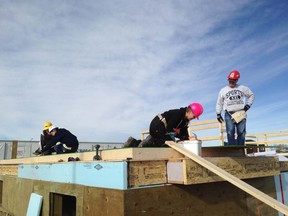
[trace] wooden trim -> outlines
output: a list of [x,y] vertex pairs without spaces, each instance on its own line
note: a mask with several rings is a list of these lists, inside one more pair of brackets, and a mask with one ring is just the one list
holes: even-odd
[[11,158],[13,159],[17,158],[17,151],[18,145],[18,141],[12,141],[12,154]]
[[168,145],[177,151],[183,154],[204,167],[208,169],[222,178],[226,180],[232,184],[266,204],[280,212],[286,215],[288,215],[288,207],[285,205],[272,198],[266,194],[241,180],[232,175],[208,161],[201,157],[191,152],[172,141],[166,141],[167,146]]

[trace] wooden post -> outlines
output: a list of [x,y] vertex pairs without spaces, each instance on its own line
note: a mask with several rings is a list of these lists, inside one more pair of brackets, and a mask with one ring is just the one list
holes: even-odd
[[288,207],[280,202],[279,202],[261,191],[255,188],[243,181],[234,176],[210,162],[188,150],[176,143],[172,141],[166,141],[167,146],[168,145],[177,151],[183,154],[204,167],[216,174],[225,180],[226,180],[237,187],[249,194],[278,211],[286,215],[288,215]]
[[11,158],[14,159],[18,158],[17,157],[17,153],[18,141],[12,141],[12,154]]

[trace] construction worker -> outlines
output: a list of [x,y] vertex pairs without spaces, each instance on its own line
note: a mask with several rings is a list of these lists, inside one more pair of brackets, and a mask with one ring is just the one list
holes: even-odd
[[[238,85],[237,83],[240,77],[239,71],[233,69],[228,75],[228,85],[220,90],[216,104],[216,108],[217,120],[221,123],[224,121],[221,114],[223,108],[224,106],[226,128],[228,140],[228,145],[245,145],[246,125],[246,114],[247,110],[249,110],[252,105],[254,101],[254,95],[252,91],[247,87],[242,85]],[[239,123],[235,119],[231,116],[236,113],[242,110],[244,114]],[[235,126],[237,130],[237,141],[236,143],[235,136]],[[247,103],[245,102],[248,98]]]
[[40,141],[39,146],[40,144],[39,148],[32,154],[39,155],[40,155],[42,150],[44,147],[44,146],[48,144],[52,137],[49,133],[48,130],[51,125],[52,127],[52,123],[47,121],[47,122],[44,123],[43,130],[41,134],[40,135]]
[[183,108],[170,110],[165,112],[161,114],[156,115],[151,122],[149,130],[149,135],[140,143],[138,147],[144,147],[155,146],[159,147],[165,145],[165,141],[171,140],[175,141],[175,138],[179,138],[181,140],[189,140],[188,125],[190,120],[195,119],[195,118],[199,119],[199,117],[203,112],[203,108],[201,104],[197,103],[192,103],[188,106]]
[[48,130],[52,137],[52,138],[48,144],[42,149],[42,153],[45,154],[46,151],[52,151],[53,148],[55,150],[57,154],[66,153],[72,153],[77,151],[78,149],[79,143],[76,136],[74,135],[69,131],[63,128],[58,128],[57,126],[53,125],[51,126],[50,126]]

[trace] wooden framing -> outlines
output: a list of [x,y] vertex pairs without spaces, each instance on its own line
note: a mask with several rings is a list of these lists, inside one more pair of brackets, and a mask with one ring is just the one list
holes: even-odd
[[206,160],[199,156],[191,152],[177,144],[173,142],[167,140],[166,144],[183,154],[199,164],[204,167],[208,169],[219,176],[252,196],[253,196],[263,202],[282,213],[286,215],[288,214],[288,207],[285,205],[272,198],[266,194],[260,191],[248,184],[227,172]]
[[[52,210],[50,198],[51,194],[74,196],[76,197],[76,216],[94,215],[107,216],[127,216],[148,215],[163,216],[170,215],[199,216],[214,215],[212,216],[235,215],[261,215],[278,216],[278,212],[269,206],[259,202],[254,197],[235,187],[227,182],[220,182],[208,184],[188,185],[169,185],[139,188],[131,190],[122,190],[108,189],[69,184],[24,179],[10,176],[5,176],[3,180],[3,207],[8,215],[25,215],[28,205],[30,196],[32,192],[43,196],[42,216],[49,216]],[[273,177],[265,177],[256,179],[244,180],[248,183],[272,197],[276,197],[274,181]],[[61,213],[61,200],[60,198],[57,208]]]
[[[188,129],[190,133],[193,132],[197,133],[197,131],[216,129],[218,129],[217,132],[219,135],[198,137],[199,140],[206,141],[220,141],[219,145],[222,146],[224,145],[224,140],[228,139],[227,138],[226,133],[225,122],[221,123],[220,123],[216,120],[207,120],[203,121],[191,122]],[[253,144],[257,145],[282,144],[288,144],[288,130],[281,130],[283,131],[275,132],[267,132],[255,134],[246,134],[246,138],[250,138],[254,140],[255,141],[246,141],[245,143],[246,145]],[[149,134],[149,130],[145,130],[141,132],[141,137],[142,141],[144,139],[146,134]],[[279,137],[287,137],[283,139],[279,139]]]
[[[184,156],[171,148],[122,148],[120,149],[115,149],[103,150],[99,151],[101,157],[103,161],[136,160],[140,161],[141,160],[166,160],[176,158],[180,158]],[[83,152],[81,153],[62,154],[54,155],[42,156],[38,156],[27,158],[23,158],[4,160],[0,160],[0,165],[24,164],[47,163],[58,163],[60,159],[67,163],[68,157],[72,157],[76,158],[77,157],[82,161],[92,161],[95,154],[95,152]]]
[[[216,157],[218,158],[206,158],[204,159],[229,173],[241,179],[257,178],[262,177],[278,175],[280,174],[280,170],[278,158],[274,157],[260,157],[256,158],[246,157],[237,157],[231,158],[227,157],[223,158]],[[168,183],[175,183],[188,185],[191,184],[195,184],[212,182],[223,181],[223,178],[219,177],[219,176],[190,159],[184,159],[180,161],[169,161],[167,167]],[[173,163],[175,164],[173,168]],[[178,180],[173,180],[173,178]]]
[[128,164],[128,187],[131,188],[146,185],[160,184],[164,184],[167,183],[167,172],[166,161],[161,160],[159,161],[130,161]]

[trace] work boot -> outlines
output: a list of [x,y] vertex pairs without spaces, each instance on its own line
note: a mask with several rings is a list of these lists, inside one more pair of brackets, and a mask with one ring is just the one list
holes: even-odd
[[35,149],[35,152],[32,153],[35,155],[40,155],[41,153],[41,151],[39,147],[36,151]]
[[155,147],[154,142],[154,138],[150,135],[148,135],[143,141],[142,140],[138,146],[139,147]]
[[123,147],[138,147],[138,146],[141,141],[140,140],[136,140],[136,139],[130,136],[126,142],[125,142]]
[[71,157],[68,157],[68,162],[75,161],[75,158]]

